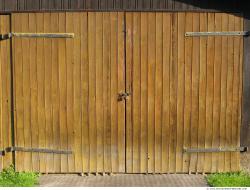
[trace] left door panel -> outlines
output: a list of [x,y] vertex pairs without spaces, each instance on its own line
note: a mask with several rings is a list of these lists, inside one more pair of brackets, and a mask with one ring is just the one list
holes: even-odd
[[40,153],[30,153],[16,152],[16,167],[18,171],[38,171],[43,173],[106,172],[125,172],[125,102],[117,102],[117,93],[125,91],[124,60],[124,36],[123,32],[124,22],[124,13],[93,13],[84,13],[29,13],[12,15],[12,32],[29,33],[75,33],[74,39],[33,38],[13,38],[14,86],[14,93],[16,146],[23,147],[43,148],[59,150],[73,150],[73,155],[63,155]]

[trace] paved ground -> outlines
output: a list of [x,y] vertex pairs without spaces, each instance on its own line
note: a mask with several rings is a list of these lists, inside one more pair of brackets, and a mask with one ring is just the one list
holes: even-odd
[[[40,186],[56,187],[60,187],[64,186],[69,187],[77,186],[88,187],[95,186],[99,187],[108,186],[114,187],[119,186],[119,187],[134,186],[146,186],[150,187],[155,186],[161,187],[160,186],[172,187],[185,186],[197,187],[207,186],[204,176],[200,175],[175,174],[163,175],[143,175],[139,174],[135,175],[129,174],[123,174],[125,175],[100,176],[96,176],[92,175],[87,177],[83,177],[76,175],[44,175],[40,177]],[[241,166],[243,170],[250,172],[250,153],[241,153]]]
[[244,153],[241,153],[241,168],[245,171],[249,172],[250,174],[250,153],[248,152]]
[[116,186],[123,187],[135,187],[137,186],[150,187],[154,186],[159,187],[163,186],[164,187],[174,187],[183,186],[198,187],[202,187],[207,186],[204,176],[200,175],[175,174],[163,175],[154,175],[132,174],[122,174],[124,175],[100,176],[93,176],[83,177],[76,175],[44,175],[40,177],[40,186],[53,187],[99,187],[118,187]]

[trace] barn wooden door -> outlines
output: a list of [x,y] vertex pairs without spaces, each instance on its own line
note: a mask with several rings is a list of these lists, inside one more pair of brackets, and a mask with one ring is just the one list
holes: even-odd
[[184,148],[197,148],[201,149],[214,148],[234,148],[240,146],[239,135],[241,120],[242,76],[242,68],[243,36],[216,35],[212,36],[199,36],[194,37],[186,36],[186,32],[210,32],[243,31],[243,18],[237,15],[222,13],[193,13],[189,12],[183,13],[136,13],[126,13],[126,90],[131,93],[131,97],[127,100],[126,109],[126,160],[128,173],[173,173],[233,171],[239,170],[239,152],[224,152],[190,153],[184,152]]
[[[73,154],[60,154],[41,152],[29,152],[15,151],[17,171],[28,170],[51,173],[89,172],[128,173],[172,173],[234,171],[239,170],[239,151],[188,153],[183,150],[187,148],[205,149],[212,148],[238,148],[241,119],[243,37],[238,35],[200,36],[185,36],[186,32],[210,32],[243,31],[243,19],[236,15],[221,13],[170,13],[154,12],[148,13],[118,12],[82,12],[80,13],[16,13],[11,16],[11,32],[22,33],[74,33],[75,38],[23,38],[13,37],[12,42],[14,97],[15,146],[25,148],[59,150],[71,150]],[[0,50],[3,55],[2,47],[9,45],[4,41]],[[1,77],[8,77],[1,70]],[[4,108],[9,109],[6,103]]]
[[75,37],[71,39],[37,38],[13,38],[13,49],[15,100],[15,137],[16,146],[30,148],[43,148],[55,150],[73,150],[73,155],[65,155],[61,154],[16,152],[16,170],[31,170],[50,173],[89,172],[104,172],[125,173],[125,101],[118,101],[118,94],[125,91],[124,24],[124,13],[102,13],[86,12],[84,13],[46,13],[12,14],[12,32],[31,33],[74,33]]

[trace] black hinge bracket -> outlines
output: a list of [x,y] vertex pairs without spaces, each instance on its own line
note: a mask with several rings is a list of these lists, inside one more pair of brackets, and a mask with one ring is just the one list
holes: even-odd
[[37,148],[33,148],[17,147],[9,147],[5,149],[5,152],[31,152],[44,153],[59,154],[72,154],[73,152],[69,150],[55,150],[51,149]]
[[215,152],[246,152],[248,151],[248,147],[243,147],[227,148],[223,148],[219,147],[221,148],[203,148],[205,149],[199,148],[185,148],[183,149],[184,153],[207,153],[212,152],[210,153]]
[[11,38],[12,37],[12,33],[7,33],[9,34],[0,34],[0,40],[6,40]]
[[0,156],[5,156],[5,150],[0,150]]

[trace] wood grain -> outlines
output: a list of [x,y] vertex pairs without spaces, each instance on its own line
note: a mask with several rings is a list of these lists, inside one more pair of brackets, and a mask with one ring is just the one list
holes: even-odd
[[[98,12],[68,13],[36,13],[12,14],[12,32],[47,32],[74,33],[75,37],[71,39],[49,39],[45,38],[33,39],[15,37],[13,41],[15,128],[17,146],[72,150],[73,155],[57,155],[42,153],[16,153],[16,167],[18,171],[29,170],[45,173],[149,173],[205,173],[223,171],[239,171],[239,153],[183,153],[183,148],[239,147],[243,72],[242,67],[242,59],[243,39],[239,36],[185,37],[185,32],[206,31],[226,31],[243,30],[242,18],[224,13],[195,13],[115,12]],[[6,82],[9,77],[7,65],[3,65],[10,57],[4,57],[10,45],[5,41],[1,41],[0,54],[1,65],[0,80],[2,88],[0,92],[1,103],[0,116],[1,136],[10,134],[4,127],[10,124],[10,106],[7,101],[10,91]],[[129,92],[128,100],[118,101],[118,93]],[[2,137],[0,143],[2,147],[9,143],[10,139]],[[1,26],[8,21],[8,17],[0,16]],[[6,158],[0,160],[2,166],[10,163]],[[7,31],[7,27],[0,30]]]

